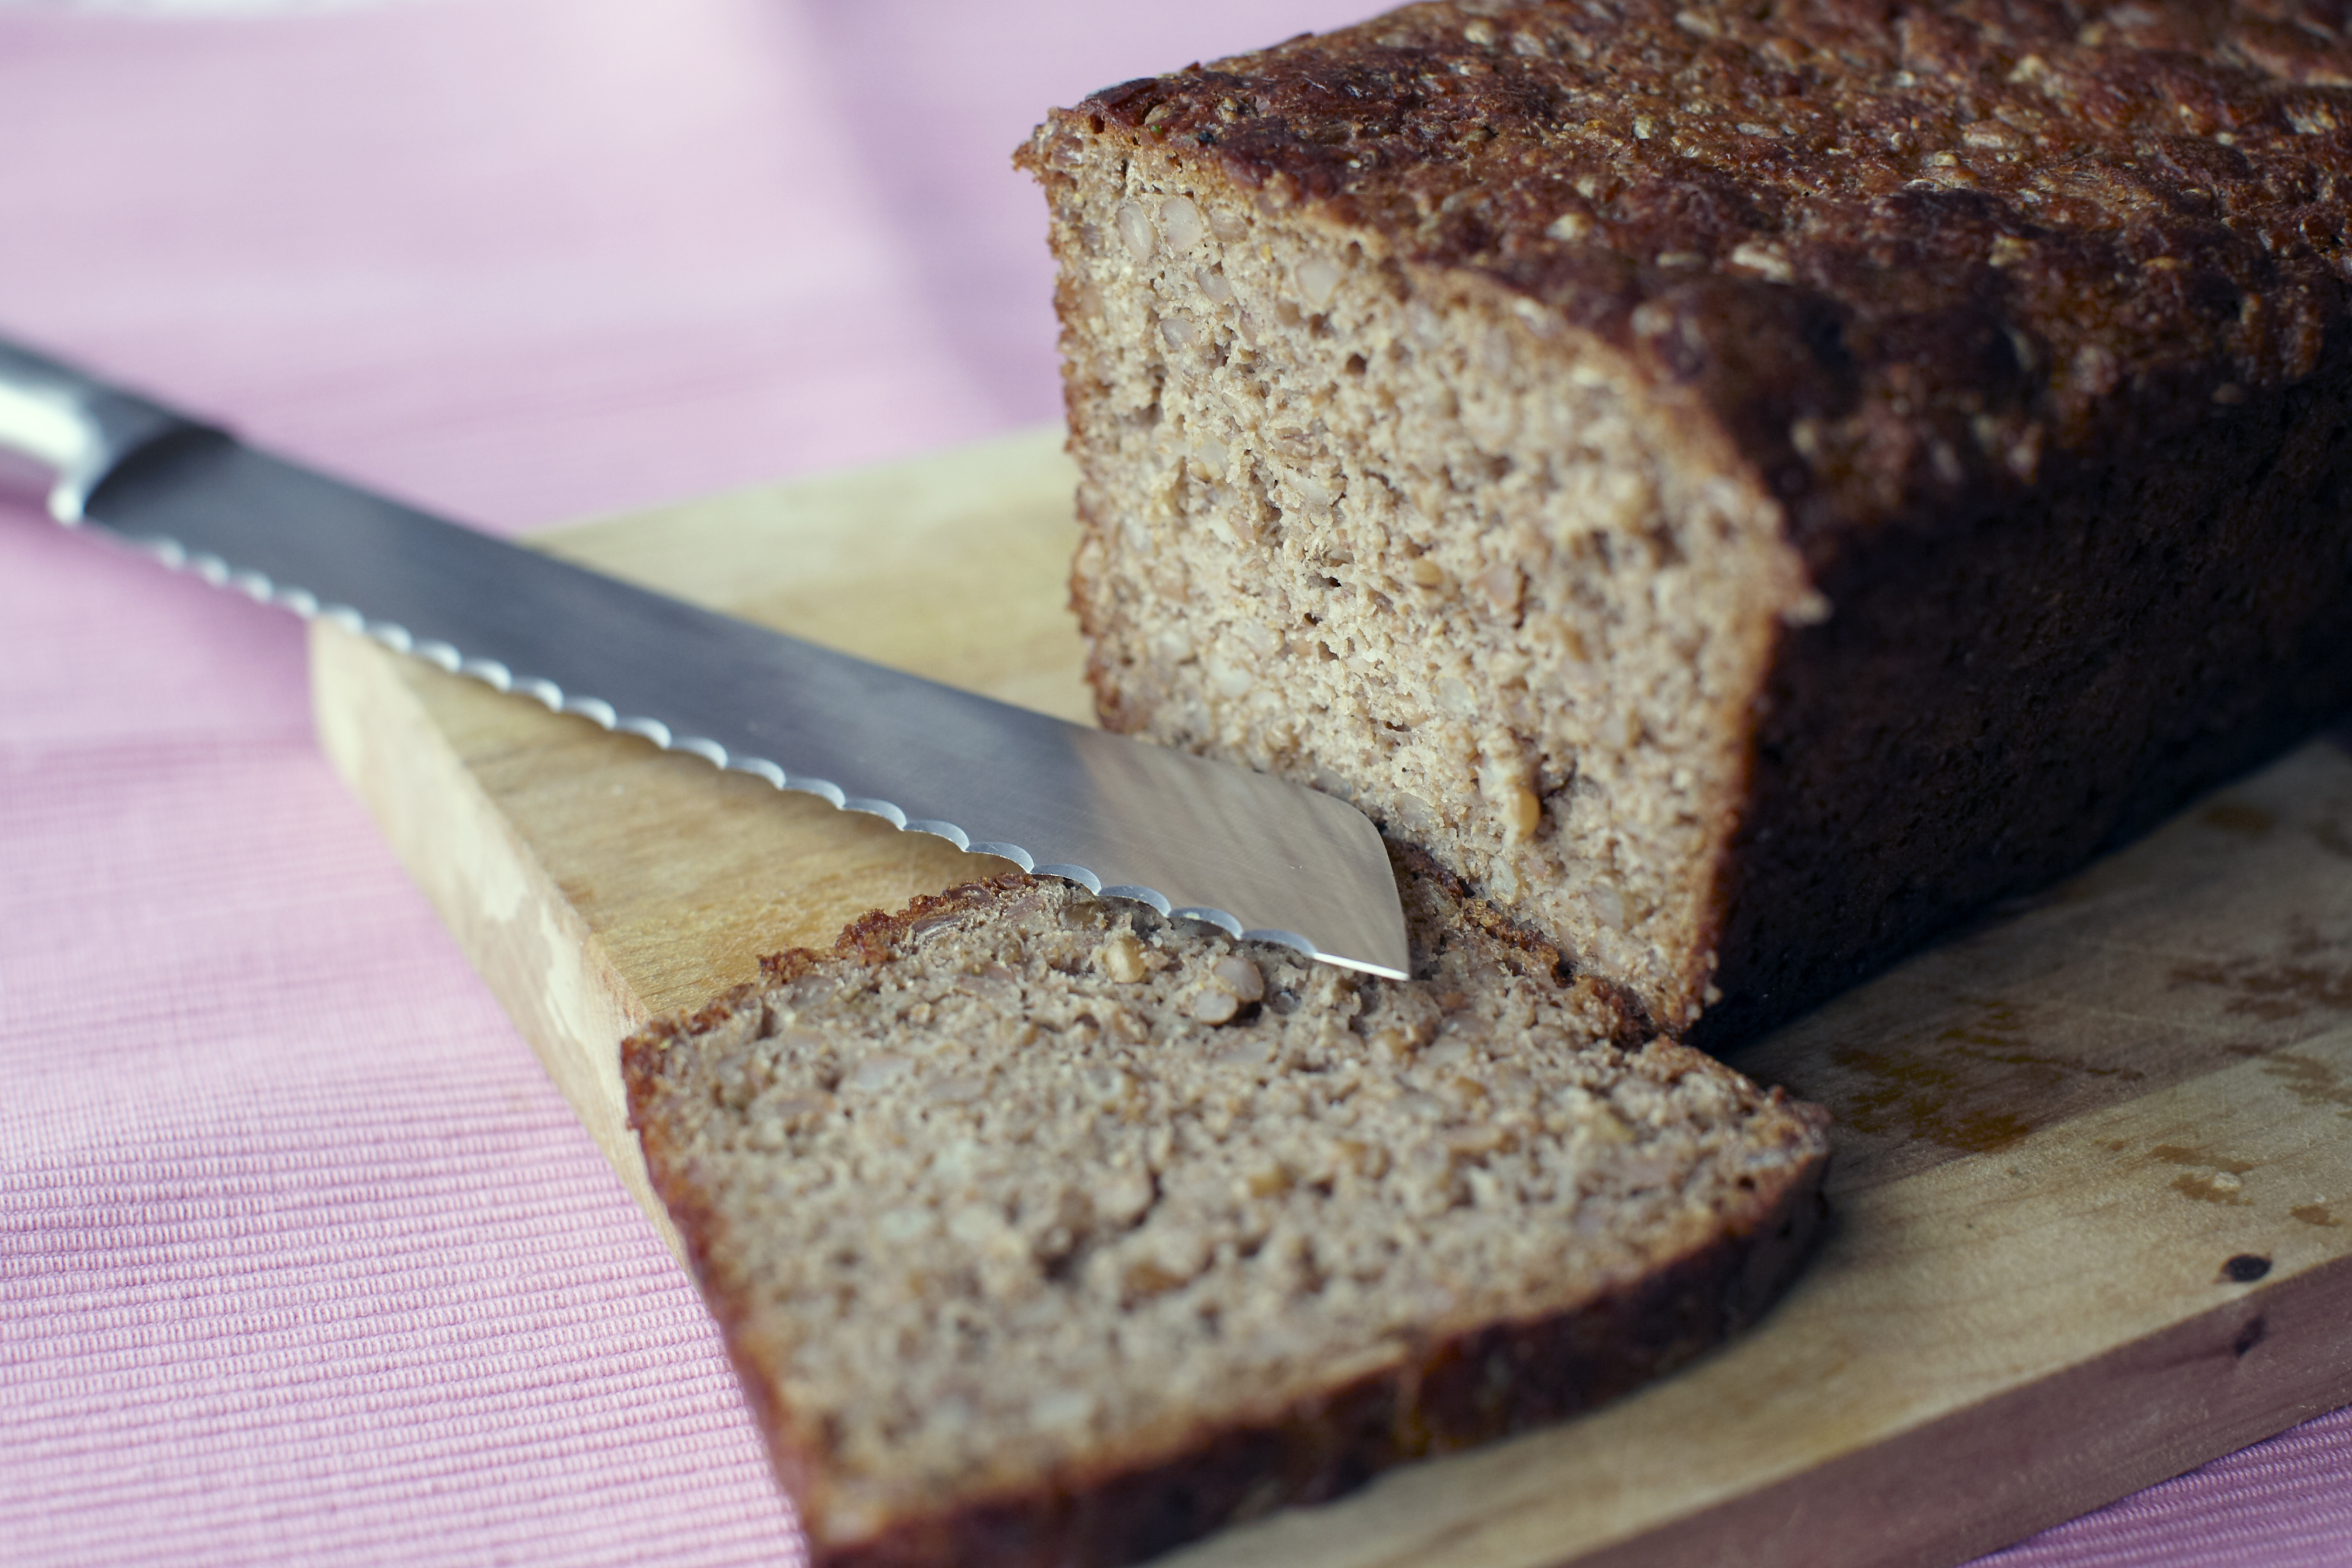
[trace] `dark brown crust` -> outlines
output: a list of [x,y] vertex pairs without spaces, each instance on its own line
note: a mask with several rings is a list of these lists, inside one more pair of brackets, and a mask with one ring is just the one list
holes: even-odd
[[[1215,162],[1235,182],[1371,237],[1406,262],[1475,273],[1619,344],[1657,378],[1696,393],[1784,500],[1809,555],[1834,554],[1850,530],[1947,524],[2017,499],[2053,462],[2096,465],[2202,426],[2352,359],[2345,216],[2352,193],[2352,53],[2340,5],[2144,3],[2099,19],[2079,5],[2002,0],[1942,5],[1791,0],[1761,7],[1632,0],[1605,7],[1569,4],[1414,5],[1351,28],[1100,92],[1056,119]],[[1572,241],[1552,228],[1564,216],[1586,226]]]
[[[1049,1489],[982,1500],[944,1513],[902,1520],[877,1537],[833,1548],[811,1542],[815,1568],[1118,1568],[1280,1507],[1338,1497],[1401,1461],[1465,1448],[1596,1406],[1675,1369],[1762,1316],[1807,1258],[1827,1210],[1820,1194],[1828,1157],[1819,1152],[1771,1173],[1771,1185],[1743,1178],[1740,1201],[1703,1244],[1570,1311],[1433,1339],[1416,1347],[1406,1363],[1332,1390],[1268,1423],[1232,1427],[1202,1423],[1168,1458],[1066,1475]],[[1017,873],[919,899],[899,912],[873,911],[845,929],[830,953],[801,948],[763,959],[761,982],[739,987],[693,1016],[657,1021],[622,1043],[629,1109],[658,1194],[669,1210],[788,1492],[807,1497],[823,1446],[775,1399],[773,1376],[745,1332],[749,1308],[728,1290],[711,1264],[719,1226],[653,1110],[664,1054],[673,1044],[724,1023],[742,1005],[831,962],[885,963],[927,923],[995,906],[1035,879]],[[1529,977],[1577,984],[1555,948],[1473,900],[1460,906],[1468,923],[1523,961]],[[1781,1148],[1820,1147],[1828,1112],[1772,1089],[1765,1104],[1779,1110]],[[1462,884],[1420,850],[1391,845],[1401,879],[1428,879],[1449,899],[1462,899]]]
[[1788,633],[1768,681],[1744,827],[1727,847],[1720,1005],[1701,1019],[1693,1041],[1721,1049],[1840,990],[1987,902],[2038,889],[2094,856],[2153,827],[2201,791],[2285,749],[2352,700],[2352,373],[2336,371],[2176,443],[2170,462],[2113,471],[2097,485],[2045,492],[1962,535],[1888,534],[1852,552],[1822,583],[1839,612],[1825,625]]

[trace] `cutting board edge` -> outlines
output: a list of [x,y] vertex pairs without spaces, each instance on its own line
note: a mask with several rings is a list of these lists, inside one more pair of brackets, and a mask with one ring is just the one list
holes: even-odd
[[[2171,1391],[2164,1401],[2143,1398],[2142,1379],[2246,1358],[2241,1343],[2286,1338],[2264,1327],[2282,1314],[2303,1319],[2287,1339],[2305,1366],[2352,1352],[2352,1327],[2323,1318],[2352,1284],[2352,1256],[2303,1271],[2050,1377],[2009,1389],[1801,1473],[1730,1499],[1631,1540],[1558,1562],[1547,1568],[1803,1568],[1827,1559],[1848,1568],[1958,1568],[2352,1403],[2352,1370],[2344,1371],[2327,1393],[2299,1407],[2255,1391]],[[2114,1419],[2098,1456],[2076,1460],[2065,1485],[2032,1484],[1996,1512],[1971,1517],[1966,1504],[1930,1510],[1905,1491],[1941,1489],[1952,1475],[1984,1475],[2002,1428],[2017,1430],[2036,1407],[2061,1401],[2106,1411]],[[1804,1504],[1840,1485],[1867,1499],[1866,1516],[1898,1519],[1878,1545],[1825,1543],[1818,1532],[1798,1539]],[[1759,1526],[1779,1523],[1783,1538],[1759,1551]],[[2168,1417],[2183,1420],[2165,1439],[2142,1439]],[[1964,1450],[1979,1450],[1973,1469]],[[1916,1480],[1931,1469],[1937,1481]]]
[[[419,681],[456,681],[324,620],[312,622],[309,643],[313,720],[320,744],[336,771],[370,813],[396,856],[501,1005],[623,1185],[674,1255],[688,1263],[687,1248],[652,1185],[636,1136],[614,1109],[625,1101],[619,1079],[619,1042],[647,1020],[649,1011],[604,954],[602,945],[533,852],[477,781],[430,715],[417,689]],[[404,803],[441,802],[431,816],[406,809]],[[450,853],[451,836],[462,836],[473,853]]]

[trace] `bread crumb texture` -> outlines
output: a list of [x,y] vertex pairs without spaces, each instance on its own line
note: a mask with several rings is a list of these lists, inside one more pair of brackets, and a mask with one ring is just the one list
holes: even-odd
[[696,1017],[637,1036],[625,1049],[634,1117],[822,1562],[1122,1562],[1294,1499],[1327,1495],[1397,1459],[1485,1438],[1604,1397],[1685,1358],[1759,1310],[1798,1259],[1814,1212],[1826,1119],[1675,1043],[1629,1037],[1621,1008],[1424,868],[1405,878],[1421,977],[1404,984],[1368,979],[1058,884],[1010,877],[854,927],[835,952],[772,960],[770,980]]

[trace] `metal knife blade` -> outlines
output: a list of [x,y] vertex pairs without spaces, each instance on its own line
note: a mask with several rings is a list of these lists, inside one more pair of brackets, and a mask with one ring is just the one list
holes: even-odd
[[244,446],[227,434],[28,351],[0,342],[0,446],[54,475],[48,508],[61,523],[95,528],[256,599],[334,620],[446,668],[646,739],[1019,865],[1356,970],[1402,978],[1410,965],[1398,889],[1376,829],[1347,803],[1280,780],[1065,721],[845,656],[467,529]]

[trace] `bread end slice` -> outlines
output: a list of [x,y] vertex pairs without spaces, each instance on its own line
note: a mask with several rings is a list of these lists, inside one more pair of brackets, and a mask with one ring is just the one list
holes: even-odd
[[1377,982],[1026,876],[971,886],[853,926],[832,952],[782,954],[761,982],[625,1044],[632,1117],[821,1564],[1126,1563],[1286,1504],[1335,1496],[1402,1459],[1468,1447],[1594,1405],[1679,1364],[1759,1314],[1804,1257],[1818,1215],[1827,1117],[1678,1044],[1629,1034],[1625,1008],[1417,857],[1401,863],[1418,966],[1412,983]]

